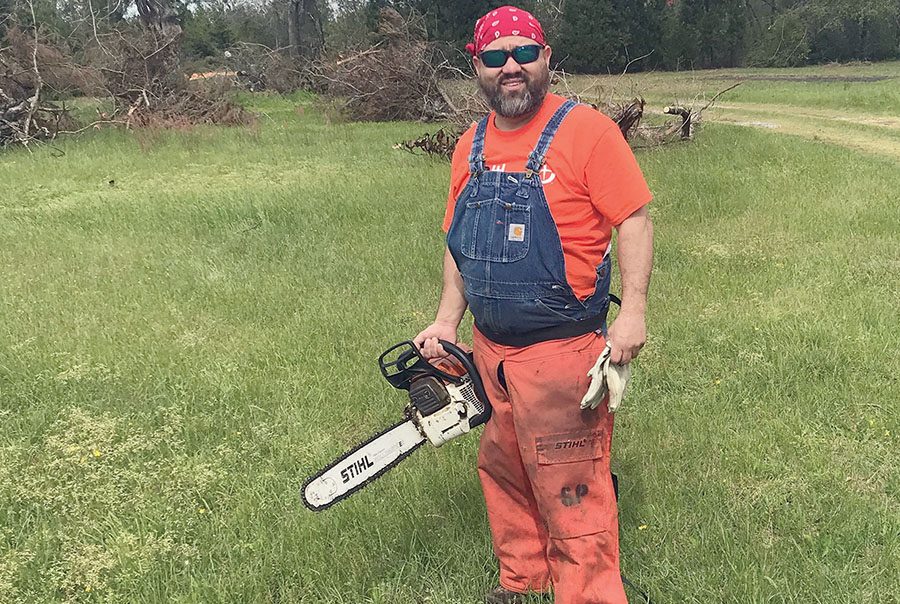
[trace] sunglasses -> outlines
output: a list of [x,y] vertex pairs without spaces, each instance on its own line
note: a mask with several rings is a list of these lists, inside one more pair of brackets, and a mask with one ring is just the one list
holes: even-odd
[[493,68],[499,68],[504,66],[508,60],[510,56],[520,65],[531,63],[538,59],[543,46],[539,45],[525,45],[516,47],[511,50],[490,50],[479,53],[480,60],[486,67]]

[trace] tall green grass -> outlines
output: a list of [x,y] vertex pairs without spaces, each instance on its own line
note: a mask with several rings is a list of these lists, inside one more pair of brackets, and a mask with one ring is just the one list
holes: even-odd
[[[99,134],[41,150],[0,155],[0,570],[1,602],[294,602],[356,604],[475,603],[497,579],[474,465],[477,438],[460,439],[439,450],[423,449],[381,480],[325,514],[307,512],[298,498],[303,478],[400,415],[405,400],[381,378],[374,360],[387,346],[413,336],[433,315],[439,289],[442,217],[448,178],[447,164],[392,149],[392,143],[421,134],[422,124],[334,124],[311,108],[307,99],[252,98],[264,115],[257,128]],[[661,602],[897,602],[900,591],[900,455],[897,448],[900,359],[896,329],[900,322],[900,171],[892,161],[766,132],[709,124],[695,143],[639,153],[639,160],[653,189],[657,252],[649,315],[650,340],[635,368],[635,380],[617,423],[614,463],[622,486],[620,515],[623,571]]]

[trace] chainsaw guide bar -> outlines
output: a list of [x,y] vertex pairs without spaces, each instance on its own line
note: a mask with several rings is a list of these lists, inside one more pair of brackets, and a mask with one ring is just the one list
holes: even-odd
[[409,402],[405,409],[405,419],[380,432],[339,457],[304,482],[300,492],[304,503],[311,511],[322,511],[343,500],[369,484],[402,461],[426,441],[437,447],[468,432],[487,421],[491,414],[491,408],[470,352],[442,339],[441,344],[450,356],[430,361],[424,358],[413,342],[402,342],[387,350],[379,359],[382,374],[393,387],[407,391]]
[[348,497],[395,466],[423,444],[425,440],[411,420],[405,420],[393,425],[364,442],[334,461],[329,466],[307,480],[302,487],[302,499],[307,508],[313,511],[322,511]]

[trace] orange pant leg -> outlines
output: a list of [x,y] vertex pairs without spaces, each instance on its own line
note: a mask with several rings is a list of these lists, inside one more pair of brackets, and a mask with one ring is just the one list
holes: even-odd
[[[495,548],[504,568],[503,555],[516,560],[524,517],[521,509],[507,504],[512,495],[530,491],[539,516],[536,524],[546,526],[545,560],[551,576],[556,604],[623,604],[626,600],[619,572],[617,511],[609,464],[613,419],[603,403],[597,410],[581,411],[578,404],[589,383],[587,372],[605,345],[603,338],[594,334],[569,339],[546,342],[523,348],[499,347],[476,337],[477,347],[486,358],[503,357],[507,388],[498,423],[488,422],[479,459],[479,468],[490,468],[489,472],[482,471],[482,482],[491,520]],[[494,448],[494,442],[503,442],[506,446]],[[510,451],[515,441],[517,452]]]
[[546,558],[547,544],[546,528],[540,516],[527,474],[519,456],[519,447],[513,423],[513,412],[507,392],[498,377],[498,366],[504,359],[489,348],[481,347],[475,349],[475,362],[493,408],[492,416],[482,432],[478,460],[478,469],[486,502],[495,554],[500,563],[500,582],[503,587],[521,593],[529,591],[548,591],[550,583],[550,573]]

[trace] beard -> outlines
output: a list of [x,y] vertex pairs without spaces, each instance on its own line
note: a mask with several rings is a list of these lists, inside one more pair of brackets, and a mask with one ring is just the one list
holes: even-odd
[[[499,115],[506,118],[517,118],[532,113],[540,107],[549,89],[549,69],[545,66],[532,76],[523,71],[516,75],[500,75],[494,82],[486,81],[479,77],[478,81],[480,89],[492,109]],[[511,92],[503,92],[502,83],[515,80],[524,80],[525,86],[523,90]]]

